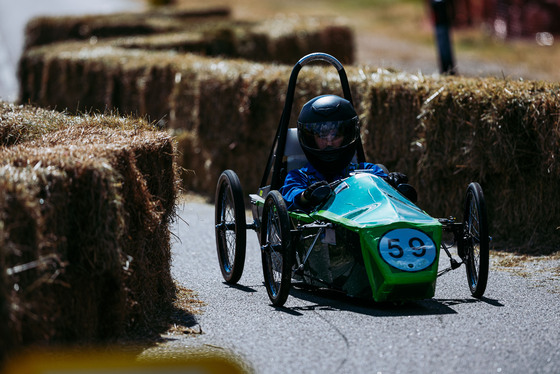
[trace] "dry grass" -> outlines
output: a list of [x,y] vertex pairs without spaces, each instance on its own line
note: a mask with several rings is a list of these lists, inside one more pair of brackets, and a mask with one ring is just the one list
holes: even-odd
[[183,286],[176,283],[175,286],[177,291],[176,294],[174,304],[175,307],[190,314],[202,314],[201,308],[207,305],[206,303],[200,300],[196,292]]
[[203,332],[201,326],[195,323],[196,322],[193,316],[200,314],[203,312],[202,308],[207,304],[200,300],[196,292],[179,284],[175,283],[176,294],[173,306],[175,310],[171,315],[169,323],[169,327],[165,335],[172,335],[195,334],[202,334]]
[[549,283],[556,286],[552,291],[560,294],[560,287],[558,281],[560,278],[560,252],[547,256],[535,256],[521,255],[503,252],[493,252],[491,258],[491,269],[499,271],[505,271],[527,279],[536,281],[537,286],[542,286],[543,283]]

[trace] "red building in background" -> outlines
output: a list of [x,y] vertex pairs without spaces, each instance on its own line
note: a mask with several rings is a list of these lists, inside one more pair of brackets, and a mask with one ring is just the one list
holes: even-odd
[[549,33],[555,35],[560,34],[560,0],[448,0],[450,8],[450,15],[453,28],[486,26],[499,36],[504,38],[527,37],[533,37],[538,33]]

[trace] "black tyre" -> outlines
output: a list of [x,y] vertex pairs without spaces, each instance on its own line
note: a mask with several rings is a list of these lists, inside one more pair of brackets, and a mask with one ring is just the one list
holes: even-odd
[[487,284],[489,267],[489,241],[488,224],[486,206],[483,192],[481,187],[478,183],[474,182],[467,187],[464,215],[462,247],[461,250],[466,267],[467,278],[471,294],[475,297],[479,298],[483,296]]
[[282,306],[285,302],[289,294],[291,283],[291,268],[293,261],[293,257],[291,249],[291,238],[289,218],[286,205],[281,194],[278,191],[274,190],[267,195],[263,211],[261,234],[261,245],[264,280],[268,295],[271,301],[274,306]]
[[215,200],[215,232],[218,257],[221,271],[224,279],[227,283],[234,284],[238,282],[243,272],[246,249],[246,218],[243,194],[240,181],[235,172],[231,170],[225,170],[220,176],[217,185]]

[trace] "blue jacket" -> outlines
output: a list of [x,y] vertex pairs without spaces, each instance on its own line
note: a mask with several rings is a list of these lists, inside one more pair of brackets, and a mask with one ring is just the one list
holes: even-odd
[[[309,186],[314,183],[323,180],[327,179],[309,163],[307,165],[301,168],[290,171],[286,176],[284,184],[279,190],[287,204],[289,210],[301,209],[302,210],[308,210],[308,208],[302,207],[299,200],[303,191]],[[364,162],[362,163],[351,163],[336,176],[333,180],[338,180],[349,176],[352,171],[365,169],[370,170],[372,174],[382,177],[386,177],[387,175],[378,165],[370,163]]]

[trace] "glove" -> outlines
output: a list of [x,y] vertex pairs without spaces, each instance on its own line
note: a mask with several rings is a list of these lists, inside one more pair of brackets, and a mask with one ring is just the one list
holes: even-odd
[[408,183],[408,178],[405,174],[398,172],[390,172],[386,178],[387,182],[392,186],[396,188],[400,184],[404,183]]
[[[303,193],[302,192],[303,201],[309,204],[314,206],[319,204],[325,200],[330,196],[330,191],[331,191],[330,187],[326,181],[319,181],[314,183],[307,187]],[[326,192],[318,194],[313,194],[318,188],[322,187]]]
[[308,201],[312,200],[311,199],[311,196],[313,192],[314,191],[319,187],[321,186],[328,185],[328,182],[324,181],[319,181],[314,183],[307,187],[303,193],[303,198]]

